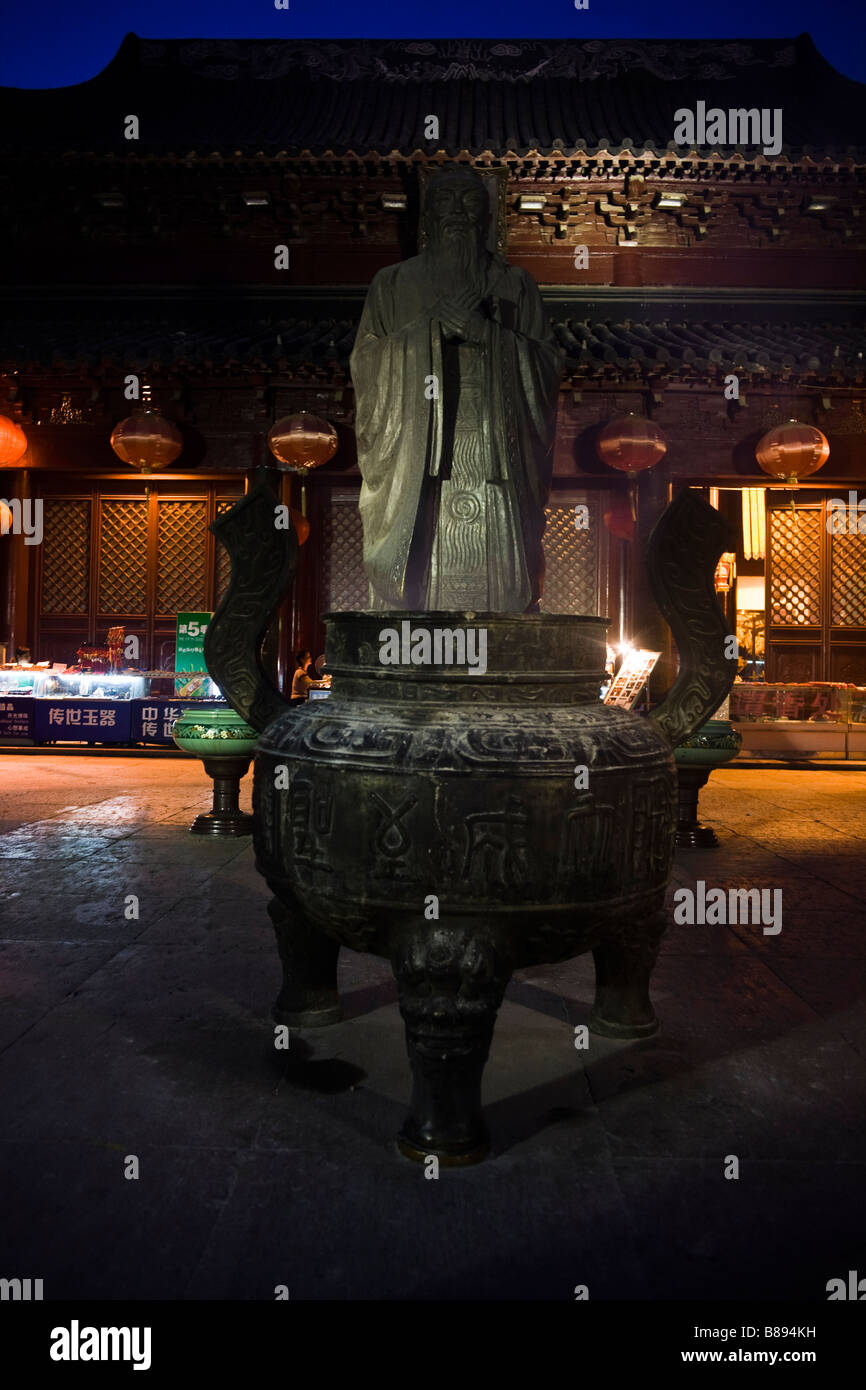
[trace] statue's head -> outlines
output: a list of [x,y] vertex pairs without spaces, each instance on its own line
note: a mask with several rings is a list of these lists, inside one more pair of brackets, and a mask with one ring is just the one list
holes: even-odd
[[434,253],[453,252],[460,248],[475,258],[480,254],[486,242],[489,217],[489,201],[482,178],[475,170],[462,166],[454,166],[440,171],[431,178],[427,188],[424,213],[424,226],[428,245]]

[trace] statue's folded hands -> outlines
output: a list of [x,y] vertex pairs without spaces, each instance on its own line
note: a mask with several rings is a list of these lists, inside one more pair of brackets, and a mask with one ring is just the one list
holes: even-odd
[[483,340],[486,326],[488,322],[484,315],[476,310],[465,312],[454,308],[449,304],[440,309],[439,320],[446,337],[470,341],[479,342]]
[[481,312],[472,312],[466,318],[463,329],[463,337],[470,342],[480,342],[484,341],[485,331],[489,321]]

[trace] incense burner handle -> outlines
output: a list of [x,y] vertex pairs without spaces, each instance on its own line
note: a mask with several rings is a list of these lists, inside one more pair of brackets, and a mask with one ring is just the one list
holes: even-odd
[[736,654],[726,655],[727,639],[731,637],[714,590],[714,570],[721,554],[737,545],[732,530],[721,514],[692,489],[684,489],[669,505],[650,534],[646,560],[648,576],[655,600],[672,631],[680,656],[680,671],[676,681],[652,717],[674,747],[686,739],[709,718],[731,689],[737,669]]
[[236,712],[260,733],[290,706],[272,682],[261,661],[261,649],[273,617],[291,584],[297,563],[298,545],[295,529],[277,529],[275,523],[278,500],[262,473],[249,493],[209,527],[231,558],[231,576],[227,593],[219,605],[205,635],[204,653],[207,670]]

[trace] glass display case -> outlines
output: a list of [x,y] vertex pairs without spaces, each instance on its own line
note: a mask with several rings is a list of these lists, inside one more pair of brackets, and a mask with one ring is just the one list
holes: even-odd
[[114,700],[127,701],[143,697],[147,692],[147,681],[144,675],[137,673],[79,672],[54,671],[37,672],[32,695],[37,699],[64,700],[73,699]]
[[849,693],[849,723],[854,724],[866,723],[866,687],[855,687]]
[[193,700],[221,701],[223,697],[218,687],[211,677],[205,672],[178,672],[172,669],[158,669],[142,673],[148,681],[148,695]]
[[15,666],[0,670],[0,695],[18,697],[32,694],[35,679],[40,675],[44,675],[45,671],[39,671],[36,667],[24,668]]
[[[173,670],[115,672],[65,669],[59,664],[24,667],[8,665],[0,670],[0,744],[32,742],[41,747],[67,743],[174,747],[172,735],[173,724],[186,707],[225,707],[225,702],[209,676],[203,673],[178,673]],[[175,681],[184,680],[183,694],[176,693]]]
[[141,673],[65,671],[55,669],[38,673],[34,686],[32,699],[34,740],[38,745],[74,742],[91,744],[132,743],[132,714],[146,693],[147,681]]
[[859,756],[866,750],[866,730],[859,727],[866,710],[863,689],[841,682],[824,682],[773,684],[738,682],[732,688],[730,699],[730,717],[742,736],[744,754],[841,758]]
[[743,682],[737,681],[732,688],[730,698],[731,719],[744,722],[762,722],[793,721],[846,723],[848,719],[848,695],[851,688],[842,683],[794,683],[778,684]]

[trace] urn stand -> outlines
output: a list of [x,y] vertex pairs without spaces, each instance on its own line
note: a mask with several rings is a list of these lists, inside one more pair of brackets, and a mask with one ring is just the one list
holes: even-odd
[[[651,537],[647,565],[656,598],[680,645],[681,673],[667,698],[650,719],[602,704],[607,619],[566,615],[385,612],[326,614],[326,660],[333,677],[330,700],[290,709],[269,683],[260,663],[261,641],[290,574],[294,537],[273,527],[274,496],[263,480],[212,528],[233,559],[231,587],[207,630],[207,667],[243,718],[261,732],[255,755],[254,808],[256,862],[274,894],[270,909],[285,975],[273,1017],[296,1028],[327,1025],[340,1016],[335,974],[340,945],[386,957],[394,968],[413,1079],[412,1098],[397,1144],[406,1157],[460,1165],[484,1158],[490,1143],[481,1105],[481,1085],[498,1009],[513,970],[593,952],[597,987],[589,1026],[604,1037],[645,1038],[658,1029],[648,987],[666,922],[663,904],[675,849],[677,782],[673,749],[716,709],[732,683],[735,665],[723,656],[727,631],[712,589],[716,559],[731,542],[721,515],[688,490],[671,503]],[[382,634],[405,629],[418,661],[404,644],[385,662]],[[484,633],[486,660],[472,664],[467,655]]]
[[719,842],[712,828],[698,822],[698,801],[700,791],[706,784],[712,771],[737,756],[742,745],[742,736],[727,719],[710,719],[675,749],[678,783],[678,812],[676,838],[677,848],[702,848],[717,847]]

